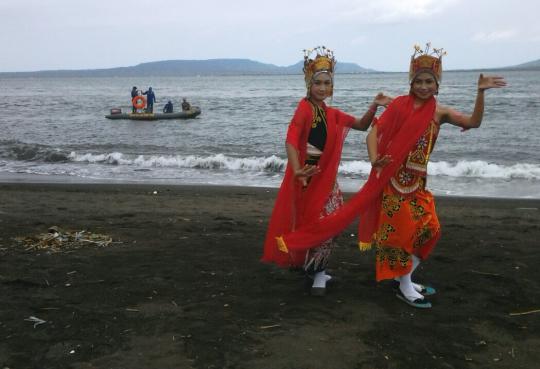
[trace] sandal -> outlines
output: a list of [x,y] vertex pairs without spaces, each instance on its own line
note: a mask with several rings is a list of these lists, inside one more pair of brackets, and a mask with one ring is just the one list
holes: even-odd
[[420,293],[425,296],[430,296],[436,294],[436,290],[432,287],[431,286],[427,286],[419,284],[418,284],[421,288],[421,289]]
[[311,296],[325,296],[326,292],[326,288],[320,287],[311,287],[311,288],[310,292]]
[[[421,288],[422,289],[418,292],[421,294],[425,296],[431,296],[435,294],[436,294],[436,289],[430,286],[420,284],[416,284],[419,285]],[[397,291],[398,289],[399,291],[399,282],[395,280],[392,280],[392,288]]]
[[399,288],[396,294],[396,297],[411,306],[417,308],[427,309],[432,307],[431,303],[424,298],[425,299],[420,299],[420,298],[412,300],[408,299],[406,296],[405,297]]

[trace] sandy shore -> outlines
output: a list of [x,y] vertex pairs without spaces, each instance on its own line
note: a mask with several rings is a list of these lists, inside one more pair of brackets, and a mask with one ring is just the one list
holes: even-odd
[[[417,280],[431,283],[438,291],[430,311],[415,310],[397,299],[388,284],[374,282],[373,252],[362,254],[356,249],[353,225],[341,237],[330,267],[338,279],[323,298],[308,296],[300,274],[259,263],[267,221],[275,198],[275,190],[232,187],[125,185],[0,184],[0,302],[0,368],[31,368],[244,368],[248,369],[433,368],[537,368],[540,361],[540,200],[437,198],[438,210],[444,234],[431,259],[420,267]],[[13,238],[44,233],[50,226],[110,235],[114,242],[105,247],[91,246],[59,252],[27,250]],[[43,320],[39,325],[29,317]]]

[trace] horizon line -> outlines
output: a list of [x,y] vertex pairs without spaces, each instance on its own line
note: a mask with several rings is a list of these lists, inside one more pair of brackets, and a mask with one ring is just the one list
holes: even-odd
[[[262,62],[260,61],[247,58],[212,58],[210,59],[169,59],[144,62],[128,66],[105,67],[99,68],[65,69],[48,69],[17,71],[4,71],[0,72],[0,75],[5,74],[17,74],[63,72],[78,72],[101,71],[116,69],[131,68],[135,68],[147,64],[169,62],[199,62],[225,60],[226,61],[249,61],[255,63],[281,68],[290,68],[302,63],[302,59],[293,64],[282,66],[275,64]],[[540,59],[530,61],[510,66],[499,67],[471,68],[472,69],[462,68],[445,70],[445,72],[470,71],[495,70],[526,70],[528,67],[518,67],[525,64],[539,62],[540,65]],[[357,63],[353,62],[342,61],[337,63],[338,67],[340,63],[347,64],[351,64],[367,71],[361,72],[339,73],[343,74],[384,73],[407,73],[407,70],[402,71],[380,70],[362,66]],[[250,74],[257,75],[272,74],[279,75],[279,73],[240,73],[240,75]],[[337,73],[340,69],[336,69]]]

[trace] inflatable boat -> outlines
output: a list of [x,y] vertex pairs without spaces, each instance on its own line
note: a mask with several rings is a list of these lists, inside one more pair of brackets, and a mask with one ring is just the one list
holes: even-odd
[[196,106],[192,106],[190,110],[170,113],[122,113],[120,109],[111,109],[111,113],[105,116],[108,119],[118,120],[120,119],[137,120],[150,121],[154,120],[177,119],[189,119],[194,118],[201,114],[200,108]]

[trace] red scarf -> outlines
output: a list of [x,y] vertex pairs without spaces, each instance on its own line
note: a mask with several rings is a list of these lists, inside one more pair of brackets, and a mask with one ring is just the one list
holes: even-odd
[[394,99],[381,116],[377,123],[378,154],[381,156],[388,155],[392,158],[392,162],[381,171],[378,178],[373,168],[366,183],[344,206],[328,216],[306,224],[291,233],[285,233],[277,240],[281,248],[287,248],[289,253],[307,249],[335,236],[348,226],[356,217],[360,216],[359,233],[359,240],[363,243],[370,243],[376,230],[380,209],[382,191],[391,178],[406,158],[409,152],[427,128],[434,116],[436,105],[435,97],[430,99],[418,108],[414,109],[414,96],[406,95]]
[[[320,216],[334,186],[341,157],[342,147],[350,126],[351,126],[355,118],[336,109],[323,105],[326,114],[327,136],[323,153],[318,163],[321,172],[312,177],[307,188],[303,189],[301,184],[295,177],[291,167],[288,164],[285,173],[269,223],[262,260],[268,262],[273,262],[282,266],[299,266],[303,264],[307,247],[297,252],[284,253],[278,249],[275,238],[285,233],[294,232],[298,227],[315,222]],[[299,151],[299,159],[302,166],[306,158],[307,141],[313,120],[313,107],[307,99],[302,99],[299,104],[288,129],[286,142],[294,146]]]

